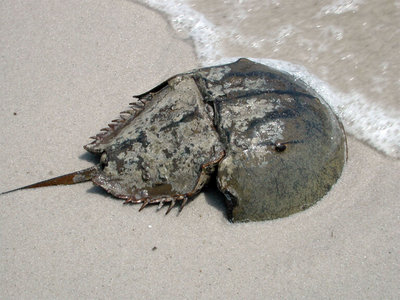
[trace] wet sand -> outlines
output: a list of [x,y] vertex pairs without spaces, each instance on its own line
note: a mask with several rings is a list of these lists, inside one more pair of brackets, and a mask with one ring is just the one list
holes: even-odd
[[[324,298],[371,299],[395,299],[399,296],[400,258],[398,250],[400,244],[398,186],[400,179],[400,161],[388,158],[349,136],[349,159],[341,178],[328,195],[312,208],[284,219],[257,223],[231,224],[225,219],[223,200],[215,191],[209,190],[188,204],[179,216],[177,207],[166,216],[154,207],[148,207],[139,213],[138,206],[126,206],[89,183],[16,192],[1,196],[0,216],[0,299],[59,298],[209,299]],[[173,74],[194,68],[198,65],[189,41],[178,40],[167,23],[159,14],[142,6],[124,1],[70,1],[60,2],[37,1],[25,5],[3,0],[1,11],[1,59],[2,69],[0,113],[1,138],[0,191],[23,185],[90,166],[94,160],[82,148],[94,134],[127,107],[132,95],[141,93]]]

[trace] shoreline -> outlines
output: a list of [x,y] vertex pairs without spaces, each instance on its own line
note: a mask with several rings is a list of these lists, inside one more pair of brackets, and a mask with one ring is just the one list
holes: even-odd
[[[387,157],[348,135],[349,158],[341,177],[329,194],[311,208],[286,218],[271,221],[230,224],[226,219],[220,195],[213,192],[202,193],[187,205],[179,215],[176,207],[168,216],[151,205],[138,213],[139,205],[127,206],[89,183],[21,191],[2,196],[0,210],[0,297],[4,299],[19,298],[156,298],[195,299],[254,298],[337,298],[367,299],[378,298],[395,299],[400,291],[398,285],[400,258],[396,250],[400,244],[398,190],[400,179],[400,161]],[[1,84],[2,100],[0,106],[2,148],[0,191],[92,166],[91,159],[82,148],[89,138],[127,107],[132,95],[151,88],[169,76],[195,68],[197,64],[193,50],[187,42],[178,40],[163,17],[139,4],[122,1],[90,1],[83,3],[75,0],[49,7],[46,1],[37,1],[28,9],[6,0],[7,9],[1,12],[6,25],[1,31],[1,36],[8,46],[2,49],[4,80]]]

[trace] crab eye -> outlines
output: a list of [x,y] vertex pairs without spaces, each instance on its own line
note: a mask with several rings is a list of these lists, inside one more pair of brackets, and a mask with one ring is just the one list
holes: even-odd
[[278,152],[283,152],[287,147],[285,144],[281,143],[276,143],[275,146],[275,150]]

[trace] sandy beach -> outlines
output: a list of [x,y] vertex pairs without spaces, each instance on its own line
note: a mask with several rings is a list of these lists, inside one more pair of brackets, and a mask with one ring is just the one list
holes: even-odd
[[[167,216],[153,205],[138,213],[139,206],[126,206],[90,183],[21,191],[0,196],[0,299],[310,299],[398,299],[400,271],[400,206],[399,199],[400,161],[386,156],[348,135],[348,161],[341,178],[325,198],[306,211],[275,221],[231,224],[227,221],[222,196],[210,189],[196,197],[178,214],[177,207]],[[126,1],[52,1],[18,2],[6,0],[1,3],[1,59],[0,142],[0,192],[91,166],[94,160],[82,147],[89,139],[127,107],[132,95],[144,92],[172,75],[198,67],[191,40],[180,40],[161,14],[141,5]]]

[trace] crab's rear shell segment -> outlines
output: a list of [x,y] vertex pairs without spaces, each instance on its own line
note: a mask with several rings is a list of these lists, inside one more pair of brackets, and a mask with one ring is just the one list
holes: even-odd
[[123,119],[112,124],[102,133],[97,135],[94,142],[85,146],[88,151],[102,155],[100,171],[93,177],[92,181],[117,197],[133,202],[148,203],[183,200],[198,193],[218,164],[217,184],[226,197],[229,218],[234,221],[264,220],[282,217],[309,207],[321,198],[339,178],[345,161],[346,145],[344,132],[341,124],[326,103],[304,85],[296,82],[288,75],[246,59],[241,59],[232,64],[200,69],[173,77],[147,93],[138,96],[139,100]]

